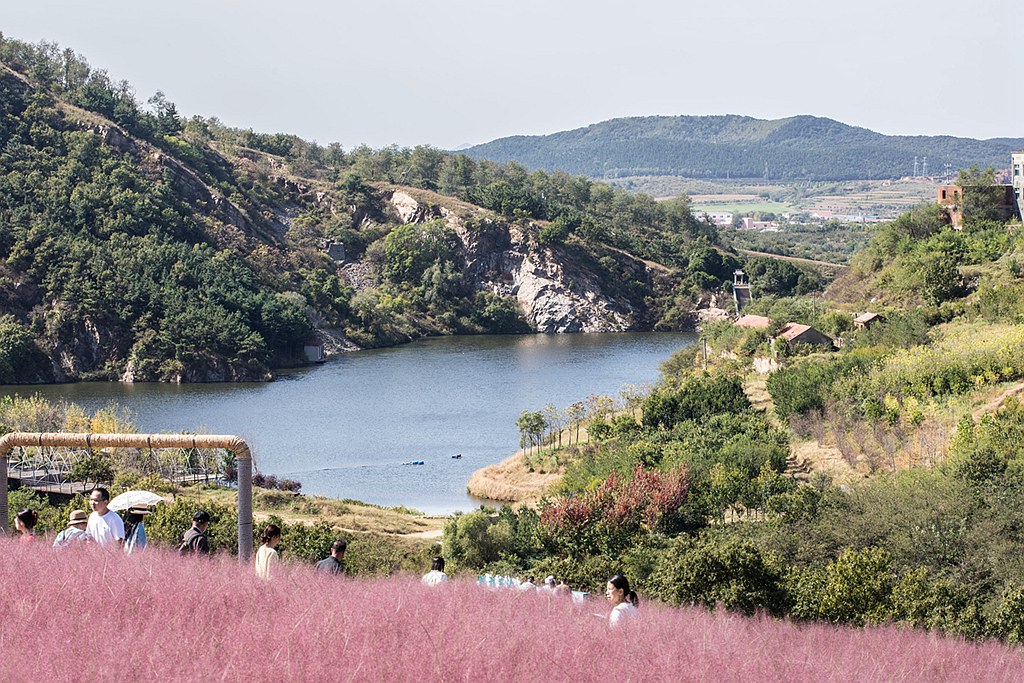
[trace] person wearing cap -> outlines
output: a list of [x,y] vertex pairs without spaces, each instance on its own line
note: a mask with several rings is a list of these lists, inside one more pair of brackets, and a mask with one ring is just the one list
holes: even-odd
[[101,546],[115,546],[120,547],[124,541],[124,524],[120,516],[114,511],[109,509],[110,496],[108,490],[98,486],[91,491],[89,501],[92,511],[88,521],[86,531],[92,540]]
[[556,586],[556,578],[552,575],[548,575],[544,580],[543,590],[549,592],[553,592]]
[[86,542],[90,539],[86,531],[86,527],[88,520],[88,514],[83,510],[78,509],[72,511],[69,516],[69,520],[67,528],[61,531],[56,537],[53,544],[53,548],[63,548],[74,544]]
[[193,515],[193,526],[183,534],[182,542],[179,548],[180,552],[185,553],[209,554],[209,547],[206,533],[210,520],[210,514],[203,510],[198,510]]
[[136,505],[128,508],[125,523],[125,539],[124,550],[126,554],[144,550],[147,545],[147,538],[143,522],[144,515],[151,513],[149,509],[146,505]]

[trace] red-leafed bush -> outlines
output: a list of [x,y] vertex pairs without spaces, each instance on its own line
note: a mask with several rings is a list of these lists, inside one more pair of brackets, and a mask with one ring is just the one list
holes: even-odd
[[614,556],[634,542],[639,535],[658,530],[685,502],[688,489],[686,474],[682,468],[675,468],[667,472],[646,469],[643,465],[638,465],[630,475],[624,476],[614,472],[600,485],[579,495],[560,497],[546,502],[541,509],[540,528],[543,539],[556,549],[574,554],[602,553]]

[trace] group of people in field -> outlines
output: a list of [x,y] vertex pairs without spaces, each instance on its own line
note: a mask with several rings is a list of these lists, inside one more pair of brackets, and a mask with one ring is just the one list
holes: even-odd
[[[585,599],[586,593],[573,591],[564,579],[558,580],[552,575],[547,576],[540,586],[536,585],[532,576],[528,576],[523,580],[508,576],[486,574],[478,576],[477,585],[489,589],[510,589],[522,592],[533,592],[540,594],[569,597],[579,602]],[[615,574],[606,585],[605,597],[612,606],[612,611],[607,617],[611,626],[616,626],[637,617],[639,601],[636,592],[631,589],[627,578]],[[426,585],[437,585],[447,580],[447,575],[443,572],[445,564],[443,557],[434,557],[432,568],[421,580]]]
[[[91,543],[106,547],[119,546],[126,554],[145,549],[147,541],[143,520],[149,509],[144,506],[129,507],[124,518],[109,508],[110,496],[108,489],[97,487],[90,492],[89,502],[92,512],[88,514],[82,510],[74,510],[70,513],[67,527],[54,538],[53,548],[63,548],[80,543]],[[613,608],[607,618],[612,627],[636,617],[638,598],[625,577],[616,574],[606,584],[605,597]],[[556,581],[554,576],[547,576],[541,586],[535,586],[532,576],[523,581],[502,576],[481,575],[477,583],[489,588],[514,588],[521,591],[547,592],[553,595],[576,596],[565,581]],[[283,533],[277,524],[266,524],[261,533],[261,544],[255,555],[255,573],[260,579],[269,580],[281,561],[277,549]],[[211,519],[207,511],[199,510],[193,514],[191,527],[182,534],[178,547],[179,553],[207,555],[210,551],[207,532]],[[332,544],[329,556],[315,564],[316,573],[343,574],[347,542],[340,538]],[[28,508],[15,514],[15,524],[23,542],[32,542],[39,514]],[[420,579],[424,585],[437,586],[448,581],[443,557],[433,557],[431,569]]]
[[[90,543],[102,546],[117,546],[129,554],[144,549],[148,543],[143,520],[149,509],[144,506],[133,506],[128,508],[123,519],[116,511],[109,509],[110,497],[108,489],[97,487],[90,492],[89,504],[92,509],[91,514],[79,509],[70,513],[67,527],[55,536],[53,547],[59,549],[82,543]],[[21,542],[32,542],[35,538],[35,528],[38,521],[38,512],[24,508],[15,514],[15,526],[20,535]]]

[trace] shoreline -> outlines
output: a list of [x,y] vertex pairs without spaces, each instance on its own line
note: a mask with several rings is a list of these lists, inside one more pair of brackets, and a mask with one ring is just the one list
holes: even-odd
[[466,486],[468,492],[471,496],[501,503],[532,505],[539,501],[555,483],[561,480],[563,472],[546,472],[530,471],[525,461],[526,450],[520,450],[499,463],[488,465],[473,472]]

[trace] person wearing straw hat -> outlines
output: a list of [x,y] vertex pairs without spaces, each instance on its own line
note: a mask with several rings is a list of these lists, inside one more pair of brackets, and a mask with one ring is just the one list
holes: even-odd
[[126,554],[144,550],[147,545],[147,538],[143,522],[144,516],[150,513],[149,507],[145,505],[135,505],[128,508],[125,521],[125,537],[124,550]]
[[88,520],[88,514],[84,510],[76,509],[71,512],[69,516],[68,526],[57,535],[53,544],[53,548],[63,548],[74,544],[87,542],[89,538],[86,532],[86,527]]

